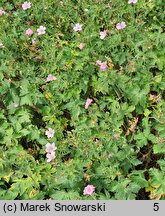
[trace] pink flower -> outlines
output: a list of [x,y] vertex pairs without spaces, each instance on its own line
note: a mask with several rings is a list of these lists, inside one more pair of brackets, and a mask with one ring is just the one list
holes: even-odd
[[95,190],[95,187],[93,185],[89,185],[85,187],[83,191],[83,195],[92,195]]
[[49,138],[53,138],[55,132],[52,128],[48,128],[48,130],[46,130],[45,135]]
[[0,9],[0,16],[4,15],[5,13],[6,12],[2,9]]
[[119,23],[116,24],[116,29],[120,30],[121,28],[121,24]]
[[82,27],[83,25],[78,23],[73,27],[75,28],[73,28],[75,32],[82,31]]
[[107,70],[108,66],[107,65],[107,61],[103,62],[100,64],[100,70],[104,71]]
[[80,43],[79,47],[81,51],[84,47],[84,44],[82,43]]
[[26,1],[22,4],[22,6],[23,10],[27,10],[27,9],[31,8],[31,3]]
[[36,39],[32,39],[32,45],[35,45],[36,43]]
[[104,39],[107,35],[107,30],[103,30],[105,31],[101,31],[100,34],[100,39]]
[[54,141],[52,144],[48,143],[46,145],[46,152],[49,153],[54,152],[57,148],[55,145]]
[[46,155],[47,159],[48,157],[47,162],[50,162],[55,159],[55,152],[53,150],[51,153],[47,153]]
[[46,27],[42,26],[40,26],[37,30],[38,35],[42,35],[46,33],[46,31],[45,33]]
[[132,4],[138,3],[137,2],[137,0],[129,0],[128,3],[129,4],[133,3]]
[[85,109],[88,109],[89,105],[91,104],[93,100],[89,98],[87,98],[85,106]]
[[102,62],[99,60],[97,60],[96,63],[97,66],[100,66]]
[[28,28],[30,29],[27,29],[25,34],[31,36],[33,33],[32,29]]
[[118,138],[118,134],[114,133],[116,134],[113,134],[113,136],[114,138]]
[[121,22],[121,27],[122,29],[126,27],[126,23],[125,22]]
[[53,81],[57,79],[56,77],[50,74],[49,74],[46,80],[46,82]]
[[104,71],[107,70],[108,66],[107,65],[107,61],[103,62],[102,62],[99,60],[97,60],[96,63],[97,66],[100,66],[100,70]]
[[122,23],[118,23],[116,26],[116,29],[120,30],[121,29],[125,28],[126,27],[126,23],[124,22],[120,22]]

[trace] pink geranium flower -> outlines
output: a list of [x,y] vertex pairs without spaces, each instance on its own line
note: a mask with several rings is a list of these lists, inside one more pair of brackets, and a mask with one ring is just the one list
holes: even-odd
[[89,105],[91,104],[93,100],[89,98],[87,98],[85,106],[85,109],[88,109]]
[[103,30],[105,31],[101,31],[100,34],[100,39],[104,40],[103,39],[107,36],[107,30]]
[[126,23],[125,22],[121,22],[121,27],[122,29],[126,27]]
[[100,70],[104,71],[107,70],[108,66],[107,65],[107,61],[103,62],[102,62],[99,60],[97,60],[96,63],[97,66],[100,66]]
[[26,30],[25,34],[31,36],[33,33],[32,28],[31,30],[30,28]]
[[5,13],[6,12],[2,9],[0,9],[0,16],[4,15]]
[[116,134],[113,134],[113,136],[114,138],[118,138],[118,134],[114,133]]
[[82,43],[80,43],[79,47],[81,51],[84,47],[84,44]]
[[100,70],[104,71],[107,70],[108,66],[107,65],[107,61],[103,62],[102,62],[100,66]]
[[78,23],[73,27],[75,28],[73,28],[75,32],[82,31],[82,27],[83,25],[79,23]]
[[49,138],[53,138],[55,132],[52,128],[48,128],[48,130],[46,130],[45,135]]
[[36,43],[36,39],[32,39],[32,45],[35,45]]
[[99,60],[97,60],[96,63],[97,66],[100,66],[102,62]]
[[53,150],[51,153],[47,153],[46,155],[47,159],[48,157],[47,162],[50,162],[55,159],[55,152]]
[[116,29],[120,30],[125,28],[126,27],[126,23],[124,22],[120,22],[122,23],[117,23],[116,28]]
[[26,1],[22,4],[22,6],[23,10],[27,10],[27,9],[31,8],[31,3]]
[[40,26],[37,30],[38,35],[42,35],[46,33],[46,31],[45,33],[46,27],[42,26]]
[[92,195],[94,193],[95,189],[96,188],[92,185],[89,185],[85,187],[83,191],[83,195]]
[[57,148],[55,145],[54,141],[52,144],[48,143],[46,145],[46,152],[49,153],[50,153],[56,150]]
[[116,29],[120,30],[121,28],[121,24],[119,23],[116,24]]
[[128,3],[129,4],[133,3],[132,4],[138,3],[137,2],[137,0],[129,0]]
[[50,74],[49,74],[47,78],[46,77],[46,82],[53,81],[57,79],[56,77]]

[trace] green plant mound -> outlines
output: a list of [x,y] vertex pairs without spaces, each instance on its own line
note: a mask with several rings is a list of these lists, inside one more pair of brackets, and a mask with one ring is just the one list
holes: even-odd
[[31,2],[1,0],[0,11],[0,148],[0,199],[11,200],[44,200],[48,199],[71,200],[110,200],[165,199],[165,114],[165,96],[164,92],[165,84],[164,23],[165,13],[163,9],[163,0],[141,0],[132,2],[125,0],[66,0],[62,1],[56,0],[39,1],[35,0],[28,0]]

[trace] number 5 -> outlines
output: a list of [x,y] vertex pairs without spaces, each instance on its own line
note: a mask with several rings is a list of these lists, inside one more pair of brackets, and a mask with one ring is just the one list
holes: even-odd
[[153,209],[154,211],[158,211],[159,209],[159,203],[154,203]]

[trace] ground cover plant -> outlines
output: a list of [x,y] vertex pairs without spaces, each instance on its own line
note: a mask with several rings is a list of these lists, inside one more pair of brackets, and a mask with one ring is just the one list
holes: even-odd
[[164,54],[165,36],[164,20],[165,16],[163,0],[62,0],[30,0],[25,2],[21,0],[1,0],[0,5],[0,142],[0,199],[61,199],[79,200],[98,199],[124,199],[128,200],[141,199],[165,199],[165,193],[165,118],[164,114],[165,108],[164,96],[165,82],[164,72],[165,58]]

